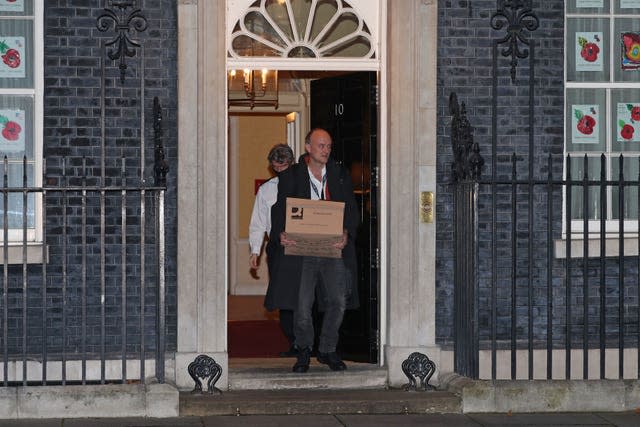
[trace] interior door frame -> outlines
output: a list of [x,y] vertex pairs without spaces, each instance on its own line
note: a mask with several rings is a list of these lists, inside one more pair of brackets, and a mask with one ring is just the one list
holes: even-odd
[[[230,140],[229,130],[231,125],[230,116],[234,114],[251,115],[276,115],[280,114],[284,116],[291,113],[296,113],[299,117],[296,121],[301,122],[307,117],[307,113],[298,105],[287,103],[283,103],[277,111],[256,108],[252,110],[242,107],[237,107],[227,108],[226,119],[226,130],[227,134],[226,138],[227,164],[227,204],[228,202],[227,211],[233,212],[237,212],[238,208],[238,183],[234,176],[232,176],[233,171],[237,171],[237,150]],[[257,295],[252,293],[241,291],[238,294],[233,288],[237,281],[237,263],[242,262],[242,255],[239,255],[237,249],[238,243],[244,240],[248,243],[248,238],[238,238],[239,223],[236,215],[227,215],[227,232],[228,240],[227,249],[228,253],[227,260],[227,294],[225,298],[230,294],[237,295]],[[300,148],[301,147],[291,146],[294,153],[294,158],[297,158]],[[263,249],[261,261],[264,262],[264,249]],[[303,135],[298,135],[298,140],[302,141]],[[298,126],[299,130],[304,126]]]
[[[372,70],[368,68],[355,70],[351,69],[342,71],[377,71],[377,79],[379,99],[377,108],[378,120],[378,161],[379,197],[378,245],[380,252],[380,259],[378,283],[378,293],[379,297],[378,312],[379,341],[378,352],[378,366],[385,366],[384,349],[387,342],[386,338],[387,326],[386,314],[387,310],[387,299],[388,271],[387,258],[388,248],[382,243],[387,241],[387,220],[388,216],[386,203],[387,195],[386,177],[388,168],[386,148],[384,142],[387,137],[387,125],[384,119],[387,114],[385,81],[383,67],[379,70]],[[226,249],[233,252],[228,253],[227,289],[230,288],[235,273],[230,266],[237,258],[237,254],[229,241]],[[233,149],[230,145],[229,136],[229,113],[238,112],[235,108],[230,110],[227,105],[226,114],[226,132],[225,143],[227,158],[231,159],[230,154]],[[227,195],[234,194],[236,184],[230,175],[232,165],[227,164]],[[228,214],[235,203],[228,197],[228,202],[232,205],[227,207],[227,223],[229,227],[237,227],[237,219]],[[300,123],[303,130],[308,128],[310,119],[307,112],[293,110],[301,115]],[[303,151],[303,147],[295,147],[294,153],[296,157]],[[257,61],[252,67],[263,68],[267,66]],[[238,68],[232,64],[227,64],[227,70]],[[280,110],[290,112],[283,105]],[[231,238],[233,229],[229,228],[229,236]],[[255,110],[255,114],[264,113]]]

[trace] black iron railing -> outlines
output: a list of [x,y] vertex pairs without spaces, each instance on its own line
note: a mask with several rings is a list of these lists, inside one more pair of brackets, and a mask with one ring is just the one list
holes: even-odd
[[[452,170],[455,217],[454,309],[455,371],[472,378],[545,379],[640,378],[640,175],[640,160],[621,156],[607,157],[592,152],[581,158],[552,156],[556,141],[548,142],[556,133],[537,135],[536,94],[540,93],[536,73],[536,47],[541,45],[533,36],[541,24],[530,0],[513,2],[499,1],[489,23],[495,34],[492,45],[492,67],[490,147],[486,150],[489,165],[488,178],[481,175],[483,163],[463,107],[458,106],[455,94],[449,99],[452,119],[451,136],[454,159]],[[599,165],[598,176],[590,176],[590,167]],[[502,79],[500,73],[509,69],[510,80]],[[516,105],[523,107],[520,114],[512,109]],[[508,89],[518,88],[514,97]]]
[[[8,187],[8,163],[5,157],[2,196],[2,294],[0,309],[2,313],[2,362],[0,366],[3,386],[15,385],[78,384],[115,382],[143,382],[152,375],[164,383],[165,315],[165,252],[164,225],[165,187],[129,183],[126,176],[125,159],[121,161],[121,177],[111,179],[115,184],[88,183],[86,160],[82,162],[82,176],[70,178],[66,174],[65,160],[57,185],[34,187],[28,185],[26,173],[21,187]],[[13,195],[22,195],[21,211],[10,220],[10,213],[15,207]],[[147,366],[155,366],[155,374],[147,374]],[[39,261],[34,261],[32,251],[39,251]],[[38,219],[42,236],[36,233]],[[15,248],[19,256],[9,257]],[[25,158],[22,170],[28,170]]]
[[[542,180],[519,172],[527,167],[516,154],[511,155],[511,176],[481,178],[482,163],[470,133],[464,110],[452,95],[452,140],[455,156],[453,167],[455,203],[454,323],[455,335],[455,372],[474,378],[545,379],[640,378],[640,370],[640,177],[625,173],[625,168],[637,162],[636,175],[640,169],[640,158],[625,159],[622,155],[609,159],[603,154],[590,160],[599,160],[599,176],[589,176],[589,157],[559,159],[549,154],[546,164],[546,176]],[[553,171],[558,162],[564,165],[564,176],[554,176]],[[617,168],[617,173],[606,172]]]

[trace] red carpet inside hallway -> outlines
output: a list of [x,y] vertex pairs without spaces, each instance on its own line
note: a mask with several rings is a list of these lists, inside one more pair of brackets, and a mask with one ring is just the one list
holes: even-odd
[[240,357],[244,358],[257,357],[278,357],[280,352],[287,350],[289,346],[288,342],[281,330],[277,319],[270,320],[230,320],[228,323],[228,339],[229,357]]

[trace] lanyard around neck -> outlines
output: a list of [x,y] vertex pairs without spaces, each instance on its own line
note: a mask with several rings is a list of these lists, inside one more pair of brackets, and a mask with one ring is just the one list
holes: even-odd
[[310,183],[315,194],[318,198],[324,200],[324,193],[325,195],[324,189],[326,182],[326,173],[322,176],[321,190],[320,194],[317,187],[311,179]]

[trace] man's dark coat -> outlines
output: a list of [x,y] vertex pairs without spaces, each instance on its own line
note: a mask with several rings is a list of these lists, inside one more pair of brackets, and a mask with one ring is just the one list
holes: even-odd
[[[272,206],[271,217],[272,223],[269,240],[269,256],[273,256],[270,272],[270,280],[264,304],[268,310],[281,309],[296,310],[301,274],[303,256],[284,255],[284,249],[280,243],[280,234],[285,228],[286,197],[311,199],[311,194],[309,173],[304,155],[300,162],[292,166],[279,175],[277,202]],[[347,309],[357,308],[359,304],[357,285],[357,266],[355,246],[356,233],[359,222],[358,210],[353,191],[353,187],[350,176],[346,169],[330,159],[326,166],[328,192],[331,201],[345,202],[343,225],[348,234],[348,241],[342,253],[345,264],[349,272],[348,284]],[[320,310],[323,306],[323,301],[318,301]]]

